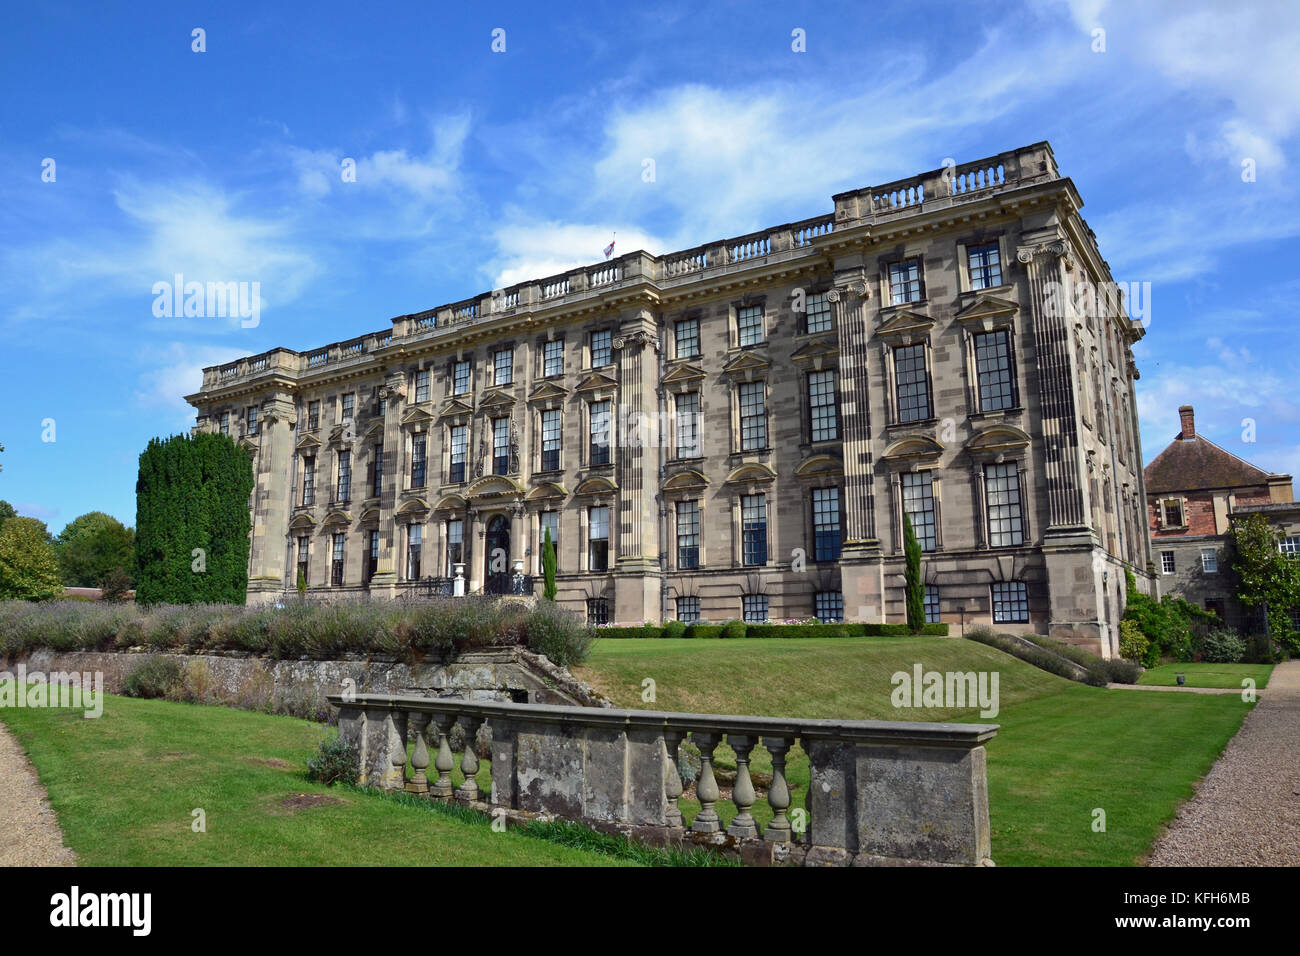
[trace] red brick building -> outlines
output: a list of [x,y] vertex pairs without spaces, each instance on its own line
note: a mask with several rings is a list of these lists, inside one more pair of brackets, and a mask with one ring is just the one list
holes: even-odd
[[1152,557],[1160,595],[1174,595],[1218,614],[1227,625],[1249,631],[1248,613],[1237,604],[1226,545],[1231,519],[1253,513],[1263,513],[1283,532],[1285,549],[1294,531],[1296,547],[1300,545],[1300,506],[1294,502],[1291,475],[1267,473],[1208,440],[1196,432],[1193,406],[1180,406],[1180,434],[1144,469]]

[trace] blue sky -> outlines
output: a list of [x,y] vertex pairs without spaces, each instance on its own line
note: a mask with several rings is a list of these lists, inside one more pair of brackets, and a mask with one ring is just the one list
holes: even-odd
[[[1033,2],[757,5],[753,3],[575,4],[568,14],[537,4],[487,4],[456,12],[434,4],[25,4],[8,9],[0,48],[0,444],[0,497],[58,529],[85,510],[103,510],[133,524],[136,458],[151,436],[186,431],[194,418],[182,395],[198,390],[201,367],[280,345],[301,350],[389,326],[391,318],[597,259],[615,230],[620,253],[640,247],[658,253],[830,211],[832,194],[1047,139],[1086,200],[1085,212],[1118,281],[1151,283],[1150,331],[1138,348],[1143,454],[1150,461],[1178,430],[1177,405],[1194,403],[1200,432],[1265,469],[1300,473],[1296,314],[1300,217],[1295,166],[1300,110],[1300,32],[1292,4]],[[179,273],[200,281],[259,281],[263,308],[256,328],[217,318],[155,318],[152,285]],[[356,160],[357,182],[342,182],[342,159]],[[792,51],[792,30],[806,31],[806,53]],[[643,158],[655,159],[655,182],[641,180]],[[193,52],[192,29],[205,30],[206,52]],[[495,28],[505,29],[505,53],[490,49]],[[1242,441],[1245,418],[1255,420],[1254,443]],[[44,159],[54,159],[55,181],[42,181]],[[1254,161],[1255,181],[1242,181],[1244,159]]]

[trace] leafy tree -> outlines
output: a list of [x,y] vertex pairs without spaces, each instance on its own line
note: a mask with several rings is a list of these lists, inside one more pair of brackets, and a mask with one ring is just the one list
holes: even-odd
[[0,526],[2,526],[7,519],[17,516],[16,509],[7,501],[0,499]]
[[152,440],[141,455],[137,482],[136,559],[136,598],[139,603],[245,603],[250,527],[249,499],[254,486],[250,455],[226,435],[203,433]]
[[63,581],[66,586],[81,587],[100,587],[111,572],[121,570],[128,573],[128,589],[130,572],[134,570],[134,530],[126,527],[115,518],[102,512],[90,512],[77,518],[66,526],[56,540],[56,552]]
[[59,577],[57,561],[44,523],[35,518],[25,517],[14,517],[5,521],[0,531],[0,600],[45,600],[60,597],[65,593]]
[[925,622],[924,601],[924,584],[922,576],[922,548],[916,536],[909,516],[904,512],[906,604],[907,623],[910,631],[915,634],[921,633]]
[[543,596],[546,600],[554,601],[557,593],[556,578],[557,563],[554,545],[549,527],[545,528],[542,556],[542,563],[544,582]]
[[1289,647],[1292,653],[1300,653],[1300,634],[1290,620],[1289,609],[1300,607],[1300,563],[1284,554],[1279,550],[1279,535],[1263,515],[1255,514],[1233,522],[1231,529],[1233,552],[1232,568],[1237,578],[1237,595],[1240,602],[1248,608],[1263,607],[1266,613],[1270,638]]
[[102,600],[113,602],[126,600],[132,585],[131,576],[125,568],[114,568],[106,574],[99,585],[102,589]]

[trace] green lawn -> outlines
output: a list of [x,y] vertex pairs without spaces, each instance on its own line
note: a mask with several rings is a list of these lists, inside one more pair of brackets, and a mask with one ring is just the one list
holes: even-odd
[[[306,780],[304,764],[326,732],[321,726],[300,720],[222,708],[107,696],[102,717],[86,720],[79,712],[47,709],[5,709],[0,717],[27,750],[46,788],[68,843],[82,865],[504,865],[587,866],[628,865],[626,860],[509,831],[494,832],[485,819],[471,821],[428,807],[410,806],[386,795],[323,786]],[[193,809],[206,811],[206,834],[191,831]]]
[[1138,680],[1141,685],[1173,686],[1177,684],[1177,674],[1182,673],[1186,675],[1186,686],[1205,688],[1227,688],[1242,689],[1242,679],[1250,678],[1254,680],[1256,689],[1265,688],[1274,665],[1263,664],[1188,663],[1162,665],[1145,671]]
[[[586,663],[575,671],[621,706],[720,713],[873,719],[958,720],[1001,724],[998,736],[988,745],[993,860],[1001,865],[1128,865],[1139,861],[1158,833],[1236,731],[1249,707],[1237,695],[1150,694],[1092,688],[1056,677],[982,644],[951,638],[854,638],[850,639],[600,640]],[[987,670],[999,672],[1001,713],[986,722],[970,711],[895,709],[890,702],[890,676],[919,662],[928,670]],[[802,806],[809,777],[807,757],[796,749],[788,766],[795,806]],[[655,702],[642,702],[643,679],[655,680]],[[734,768],[734,755],[724,747],[718,750],[718,766]],[[1105,810],[1106,832],[1093,832],[1094,809]],[[770,771],[766,753],[755,749],[754,770]],[[753,809],[762,824],[771,816],[764,800]],[[717,807],[725,820],[734,814],[734,807],[723,801]],[[683,799],[682,807],[689,820],[699,806]]]

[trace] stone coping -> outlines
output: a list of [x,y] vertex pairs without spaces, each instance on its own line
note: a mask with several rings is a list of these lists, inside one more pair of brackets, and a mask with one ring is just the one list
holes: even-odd
[[646,730],[667,729],[684,733],[708,733],[812,739],[831,739],[884,745],[976,748],[995,736],[1001,725],[929,722],[776,718],[740,715],[722,715],[550,705],[471,701],[459,698],[430,698],[392,695],[358,694],[345,699],[343,695],[328,695],[329,703],[340,708],[447,714],[590,726],[621,726]]

